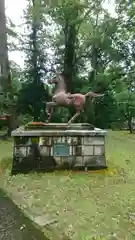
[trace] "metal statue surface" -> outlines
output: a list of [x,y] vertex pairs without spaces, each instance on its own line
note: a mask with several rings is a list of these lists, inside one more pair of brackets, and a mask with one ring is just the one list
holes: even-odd
[[52,101],[46,103],[46,113],[48,117],[48,123],[50,120],[52,115],[53,109],[56,106],[60,106],[67,107],[67,108],[72,105],[75,109],[75,114],[68,122],[68,124],[72,123],[81,113],[83,110],[85,102],[87,97],[95,98],[96,97],[101,97],[105,95],[103,94],[98,94],[90,91],[85,94],[76,93],[74,94],[67,92],[67,88],[63,74],[61,74],[48,81],[49,84],[54,84],[55,86],[54,92],[52,97]]

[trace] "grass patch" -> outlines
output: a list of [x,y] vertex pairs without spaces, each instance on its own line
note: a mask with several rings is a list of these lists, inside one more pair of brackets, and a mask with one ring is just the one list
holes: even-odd
[[[31,173],[27,175],[20,174],[15,176],[10,177],[8,169],[3,179],[3,187],[19,206],[30,216],[35,217],[41,215],[47,221],[53,219],[57,219],[57,223],[53,224],[56,228],[61,230],[75,240],[87,240],[91,239],[100,240],[109,240],[113,239],[126,240],[134,240],[135,236],[134,217],[129,217],[135,215],[135,207],[134,203],[135,195],[135,189],[134,185],[135,179],[135,153],[134,149],[135,143],[135,135],[131,135],[126,132],[109,131],[106,143],[107,162],[109,166],[109,170],[93,173],[77,173],[67,172],[61,173],[57,172],[44,174],[45,173]],[[11,157],[11,151],[12,142],[8,141],[0,144],[0,159]]]
[[9,140],[0,140],[0,172],[6,171],[11,169],[12,161],[12,155],[13,147],[13,143],[12,139],[7,139]]

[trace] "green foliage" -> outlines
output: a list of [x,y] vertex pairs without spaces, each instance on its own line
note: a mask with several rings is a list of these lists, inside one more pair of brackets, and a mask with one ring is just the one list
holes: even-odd
[[33,120],[37,121],[41,120],[41,116],[43,118],[45,118],[44,113],[41,112],[45,110],[45,102],[48,96],[48,90],[46,89],[45,88],[42,82],[40,84],[36,82],[31,82],[33,83],[26,82],[23,86],[23,87],[20,92],[18,102],[19,107],[18,107],[19,112],[23,114],[27,113],[33,116]]
[[25,53],[26,57],[25,61],[24,80],[22,85],[22,89],[20,90],[18,102],[18,109],[21,114],[27,113],[31,115],[35,121],[40,120],[45,117],[44,111],[45,107],[45,102],[48,98],[48,88],[43,82],[44,75],[46,74],[46,69],[45,65],[46,61],[46,55],[44,51],[44,43],[43,45],[44,37],[44,29],[43,25],[44,21],[44,17],[43,12],[39,3],[39,1],[35,0],[34,1],[30,1],[28,2],[28,6],[25,12],[25,17],[26,25],[28,29],[28,33],[23,40],[23,46]]
[[20,114],[18,118],[18,125],[20,126],[25,125],[29,122],[32,122],[32,116],[28,114],[26,114],[22,115],[24,114]]
[[[81,1],[65,0],[58,3],[48,4],[42,1],[42,3],[38,0],[29,0],[24,13],[24,20],[27,31],[25,35],[19,36],[21,47],[25,53],[25,68],[23,72],[16,65],[11,67],[12,72],[13,84],[18,91],[18,109],[23,114],[27,113],[31,115],[35,121],[47,118],[44,113],[46,101],[50,100],[49,93],[51,89],[45,84],[47,78],[53,75],[50,69],[54,68],[59,72],[64,72],[68,89],[68,91],[85,93],[91,90],[97,92],[105,93],[104,97],[100,99],[96,99],[92,102],[88,100],[86,104],[85,114],[77,121],[85,121],[90,122],[99,127],[108,128],[115,122],[121,122],[128,121],[130,127],[135,115],[135,104],[134,91],[135,85],[134,81],[135,73],[135,53],[134,26],[135,22],[134,13],[134,4],[127,3],[123,0],[117,0],[115,5],[117,14],[113,16],[104,8],[103,1],[88,1],[86,5]],[[55,109],[52,121],[67,121],[69,115],[67,110],[59,109]],[[12,23],[9,23],[10,30],[14,30]],[[48,54],[48,48],[52,55]],[[73,114],[72,108],[69,114]]]

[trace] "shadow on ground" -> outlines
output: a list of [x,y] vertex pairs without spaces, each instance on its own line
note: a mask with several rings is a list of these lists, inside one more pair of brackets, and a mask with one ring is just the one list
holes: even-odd
[[33,240],[48,240],[40,230],[35,227],[31,220],[26,217],[21,211],[12,201],[5,193],[1,188],[0,190],[0,240],[28,240],[26,239]]

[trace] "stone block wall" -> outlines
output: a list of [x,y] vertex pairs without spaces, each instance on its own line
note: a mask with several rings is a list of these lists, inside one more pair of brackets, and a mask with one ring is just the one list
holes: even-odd
[[65,133],[60,135],[60,132],[58,135],[52,136],[46,134],[45,136],[14,136],[14,141],[13,162],[12,173],[23,172],[28,172],[32,170],[41,171],[45,171],[59,169],[67,169],[84,168],[88,167],[89,168],[102,168],[106,167],[105,150],[105,138],[104,134],[91,134],[87,135],[77,134],[77,136],[71,133],[67,135],[65,131]]

